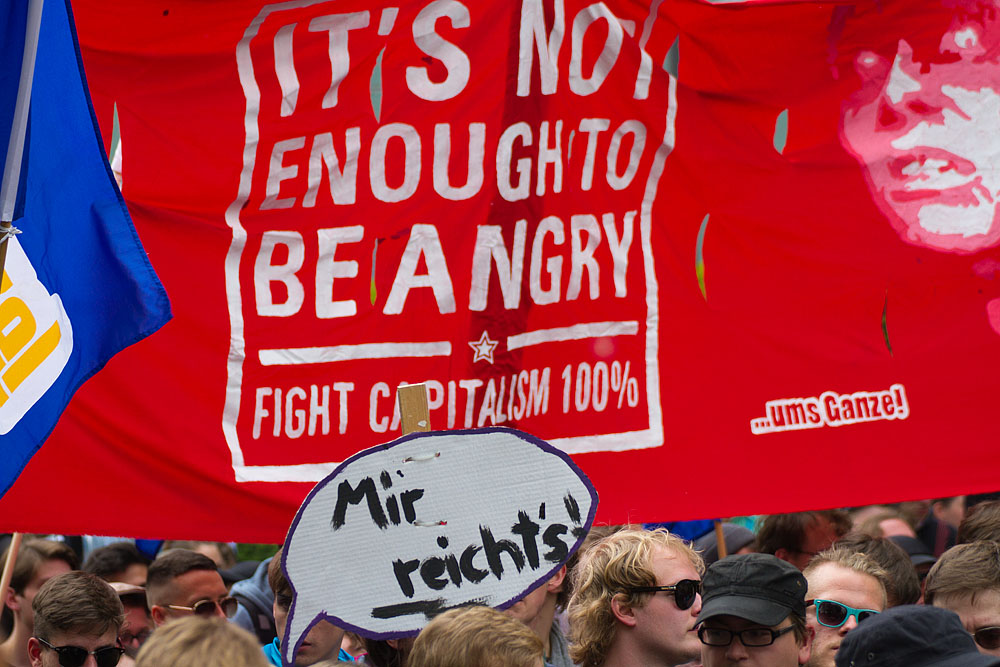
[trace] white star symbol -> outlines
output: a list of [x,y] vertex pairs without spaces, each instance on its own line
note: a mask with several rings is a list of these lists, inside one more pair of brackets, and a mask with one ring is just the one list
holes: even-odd
[[477,362],[481,360],[485,360],[492,364],[494,363],[493,353],[495,348],[499,345],[499,341],[495,341],[490,339],[487,331],[484,330],[480,338],[476,341],[472,341],[468,343],[475,353],[473,363]]

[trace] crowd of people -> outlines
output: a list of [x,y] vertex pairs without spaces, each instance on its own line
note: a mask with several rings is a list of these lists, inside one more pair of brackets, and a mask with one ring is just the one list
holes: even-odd
[[[919,503],[773,515],[726,524],[692,541],[659,526],[594,526],[578,551],[552,575],[504,611],[473,605],[449,609],[432,619],[415,638],[376,640],[359,637],[323,620],[313,625],[296,649],[295,667],[361,663],[378,667],[732,667],[926,667],[1000,666],[1000,499],[961,497]],[[238,563],[228,545],[211,543],[166,543],[153,560],[125,540],[81,554],[57,539],[31,538],[20,544],[4,600],[0,667],[153,667],[183,666],[229,667],[281,665],[282,641],[294,592],[280,566],[281,552],[263,561]]]

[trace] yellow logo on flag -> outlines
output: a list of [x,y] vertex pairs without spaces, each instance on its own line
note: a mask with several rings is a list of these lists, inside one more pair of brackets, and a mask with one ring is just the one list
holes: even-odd
[[57,293],[50,295],[46,288],[38,279],[35,271],[16,239],[9,239],[5,269],[0,282],[0,434],[7,434],[53,384],[67,363],[73,348],[72,325]]

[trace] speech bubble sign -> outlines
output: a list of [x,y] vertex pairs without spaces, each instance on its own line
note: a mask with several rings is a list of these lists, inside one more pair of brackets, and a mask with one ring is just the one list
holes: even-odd
[[432,616],[450,607],[476,603],[503,609],[550,578],[577,549],[592,524],[598,497],[590,481],[565,453],[530,435],[506,427],[457,431],[415,433],[356,454],[314,487],[299,509],[286,538],[281,564],[294,592],[281,649],[288,665],[311,627],[323,620],[371,638],[385,639],[416,635]]

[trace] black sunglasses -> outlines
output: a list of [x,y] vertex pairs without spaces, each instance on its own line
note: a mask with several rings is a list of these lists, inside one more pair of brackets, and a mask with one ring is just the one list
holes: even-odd
[[665,592],[673,594],[676,606],[681,610],[686,610],[692,607],[696,599],[697,595],[701,593],[703,583],[699,580],[684,579],[679,581],[675,585],[633,587],[628,590],[634,593],[646,593]]
[[93,655],[98,667],[116,667],[124,651],[123,647],[115,646],[104,646],[93,651],[89,651],[81,647],[69,645],[63,646],[54,646],[40,637],[35,637],[41,644],[57,653],[59,665],[63,667],[82,667],[87,660],[88,656]]
[[980,628],[973,633],[973,637],[976,643],[985,650],[993,650],[1000,649],[1000,627],[993,626]]
[[169,605],[165,605],[167,608],[181,610],[190,611],[199,616],[209,617],[214,616],[217,608],[222,610],[223,614],[228,618],[232,618],[237,611],[239,604],[235,597],[229,596],[216,600],[206,599],[195,602],[192,606]]

